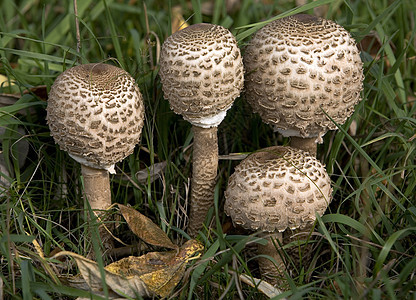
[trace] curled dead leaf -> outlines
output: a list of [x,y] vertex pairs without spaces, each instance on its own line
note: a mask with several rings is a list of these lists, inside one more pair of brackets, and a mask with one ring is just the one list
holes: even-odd
[[155,224],[147,217],[143,215],[139,212],[132,208],[121,204],[117,204],[120,209],[120,211],[127,223],[132,232],[141,239],[147,243],[156,246],[168,248],[173,249],[178,249],[178,246],[172,243],[171,241],[164,231]]
[[[104,280],[102,277],[100,267],[97,263],[82,256],[68,251],[63,251],[55,255],[54,258],[67,255],[73,258],[76,262],[80,272],[86,284],[94,294],[100,295],[104,295],[103,290],[103,279],[108,287],[110,297],[113,298],[119,295],[133,297],[141,296],[142,297],[149,297],[151,295],[143,281],[136,276],[132,276],[132,278],[126,278],[104,268]],[[74,282],[74,287],[81,288],[83,285],[79,278],[74,277],[67,282]]]
[[162,162],[156,163],[145,169],[143,169],[139,171],[135,174],[135,176],[138,182],[143,183],[147,183],[150,178],[150,182],[156,181],[155,180],[159,177],[160,177],[167,165],[167,164],[166,160]]
[[[199,256],[203,248],[202,244],[195,240],[188,240],[177,252],[176,250],[165,252],[151,252],[139,257],[132,256],[124,258],[109,265],[104,268],[105,281],[112,297],[118,297],[117,295],[133,297],[139,296],[144,297],[155,295],[166,297],[170,295],[173,290],[183,277],[186,267],[188,261]],[[101,276],[100,268],[97,263],[77,254],[71,252],[63,251],[54,256],[56,257],[67,255],[75,259],[81,274],[86,284],[90,290],[98,295],[102,295],[103,280]],[[65,280],[69,284],[79,288],[86,285],[79,278],[75,276],[70,280]]]

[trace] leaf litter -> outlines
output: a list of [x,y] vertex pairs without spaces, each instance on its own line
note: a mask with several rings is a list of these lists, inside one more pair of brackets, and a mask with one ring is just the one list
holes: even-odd
[[93,261],[73,252],[65,251],[60,252],[53,257],[69,256],[74,259],[78,267],[80,274],[64,278],[62,282],[76,288],[88,289],[94,294],[103,296],[103,274],[109,293],[110,300],[122,297],[149,297],[153,296],[168,297],[181,280],[185,272],[187,264],[190,260],[198,258],[203,250],[203,245],[196,240],[189,240],[180,247],[172,243],[164,231],[162,230],[148,218],[132,208],[121,204],[117,204],[131,231],[148,244],[159,247],[168,248],[174,250],[159,252],[150,252],[139,257],[133,256],[126,257],[108,265],[102,270],[97,262]]

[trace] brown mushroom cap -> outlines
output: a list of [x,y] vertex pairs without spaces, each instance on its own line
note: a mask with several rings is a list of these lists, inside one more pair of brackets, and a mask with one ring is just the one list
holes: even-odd
[[144,108],[142,96],[135,81],[127,72],[120,68],[107,64],[95,63],[76,66],[68,69],[58,76],[50,90],[47,109],[47,122],[50,128],[51,134],[62,150],[67,151],[71,157],[80,163],[98,169],[105,169],[114,173],[114,164],[132,153],[135,146],[139,141],[144,119]]
[[225,211],[232,219],[235,224],[240,225],[247,229],[272,232],[277,231],[281,232],[287,229],[303,228],[313,223],[316,219],[315,212],[322,216],[331,200],[332,189],[330,179],[324,167],[316,158],[301,150],[289,147],[275,146],[263,149],[250,155],[239,164],[229,179],[228,186],[225,193]]
[[224,27],[217,25],[201,23],[192,25],[175,33],[166,39],[162,47],[160,62],[160,75],[165,98],[169,100],[172,110],[178,114],[182,114],[185,119],[194,125],[207,128],[219,125],[225,116],[227,110],[231,107],[233,102],[243,88],[243,69],[242,58],[234,36]]
[[273,21],[255,33],[246,49],[244,56],[244,63],[246,70],[246,98],[255,112],[259,113],[264,122],[272,125],[281,133],[286,136],[317,137],[317,141],[321,142],[321,137],[329,130],[336,129],[336,125],[324,114],[323,110],[339,124],[343,124],[354,111],[354,106],[361,100],[360,95],[363,86],[362,82],[364,77],[359,51],[354,40],[348,32],[341,26],[332,21],[310,15],[300,14]]

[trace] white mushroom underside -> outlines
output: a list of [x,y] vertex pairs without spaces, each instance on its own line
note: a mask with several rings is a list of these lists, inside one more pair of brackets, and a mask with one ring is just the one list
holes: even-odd
[[309,138],[314,138],[315,136],[315,143],[319,143],[319,144],[323,143],[323,137],[324,133],[322,132],[321,131],[318,135],[311,133],[306,133],[302,134],[299,130],[291,129],[283,129],[276,127],[278,126],[273,126],[273,128],[275,132],[279,132],[281,134],[285,137],[291,137],[296,136],[294,137]]
[[[97,164],[96,163],[92,163],[83,157],[82,157],[69,153],[67,154],[77,162],[83,165],[85,165],[92,168],[97,168]],[[107,170],[110,174],[114,174],[116,173],[115,168],[115,164],[110,165],[102,164],[98,166],[98,169],[102,169]]]
[[201,118],[196,118],[192,119],[185,116],[182,117],[193,125],[204,128],[207,128],[216,127],[222,122],[226,115],[226,111],[222,111],[217,114],[209,117]]

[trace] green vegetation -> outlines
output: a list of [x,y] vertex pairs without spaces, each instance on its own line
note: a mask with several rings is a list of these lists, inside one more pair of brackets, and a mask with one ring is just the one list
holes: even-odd
[[[325,215],[317,220],[310,265],[291,260],[290,289],[280,297],[316,299],[339,298],[368,299],[416,299],[416,136],[416,47],[415,34],[416,2],[403,0],[318,0],[296,9],[295,1],[265,1],[240,0],[238,8],[227,9],[224,0],[206,1],[144,1],[140,1],[88,0],[78,1],[81,50],[77,53],[76,24],[72,1],[3,0],[0,5],[0,73],[8,78],[0,87],[0,127],[6,129],[2,135],[2,152],[8,172],[0,170],[11,186],[1,190],[0,213],[0,289],[6,299],[45,299],[70,298],[89,294],[80,290],[63,286],[56,277],[57,272],[74,274],[77,268],[69,262],[52,264],[50,255],[61,249],[85,255],[90,236],[86,222],[79,166],[55,145],[45,121],[46,93],[59,73],[77,63],[110,61],[128,71],[136,80],[145,99],[146,117],[141,146],[128,158],[116,166],[117,175],[111,175],[113,202],[131,205],[159,225],[178,245],[186,241],[185,226],[189,186],[192,136],[189,123],[173,113],[163,96],[159,79],[157,59],[161,43],[171,32],[171,25],[175,20],[170,13],[172,7],[180,7],[184,18],[191,24],[201,21],[220,24],[228,28],[235,34],[242,49],[252,33],[270,18],[299,12],[314,13],[314,8],[325,4],[325,17],[334,20],[349,30],[360,44],[365,76],[363,98],[350,120],[337,131],[327,133],[318,149],[318,158],[325,163],[333,181],[334,199]],[[265,297],[257,289],[240,282],[236,274],[245,273],[260,278],[252,249],[254,235],[231,228],[230,219],[223,214],[224,192],[229,177],[238,162],[225,155],[232,153],[248,153],[267,146],[287,144],[287,140],[275,133],[252,112],[242,96],[236,102],[219,128],[220,165],[214,206],[210,214],[214,220],[200,237],[206,248],[201,260],[196,260],[173,296],[183,299],[235,299],[241,298],[254,299]],[[137,246],[138,240],[122,222],[114,234],[126,244]],[[135,174],[155,164],[166,166],[153,181],[150,175],[144,180],[136,178]],[[28,142],[29,150],[26,159],[19,167],[18,143]],[[306,253],[299,252],[300,262]]]

